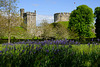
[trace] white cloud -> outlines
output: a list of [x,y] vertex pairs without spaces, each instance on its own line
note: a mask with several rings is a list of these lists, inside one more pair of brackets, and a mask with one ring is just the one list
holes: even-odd
[[44,19],[48,21],[48,23],[53,23],[54,21],[54,16],[44,15],[36,15],[36,26],[39,26],[40,22],[41,24],[43,19]]

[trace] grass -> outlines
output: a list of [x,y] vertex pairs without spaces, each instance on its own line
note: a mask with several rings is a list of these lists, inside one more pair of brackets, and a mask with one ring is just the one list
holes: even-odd
[[60,21],[56,23],[61,23],[59,24],[63,25],[63,28],[64,26],[67,30],[69,23],[69,21]]
[[[13,29],[12,27],[11,38],[12,40],[15,36],[16,39],[32,39],[34,37],[30,35],[32,34],[28,34],[26,30],[24,28],[20,27],[14,27]],[[0,38],[4,39],[8,39],[7,35],[8,36],[6,33],[4,37],[0,37]],[[37,39],[36,35],[34,38],[35,39]],[[40,39],[39,36],[38,39]],[[14,31],[13,32],[13,30],[14,30]],[[15,34],[15,32],[16,32],[16,33]]]
[[[75,54],[78,58],[78,55],[79,55],[79,60],[81,57],[80,56],[82,56],[82,58],[85,58],[81,55],[79,53],[83,54],[83,50],[85,54],[86,55],[84,55],[87,60],[82,60],[86,62],[83,64],[87,66],[91,66],[91,64],[92,62],[87,59],[87,55],[88,57],[91,56],[91,53],[92,55],[94,51],[95,53],[93,54],[96,54],[100,55],[100,52],[97,51],[100,51],[100,45],[96,45],[92,46],[92,44],[90,44],[90,48],[87,44],[81,44],[79,45],[72,45],[72,48],[68,49],[68,52],[73,51],[77,53],[77,54]],[[52,50],[53,46],[54,46],[54,49],[59,49],[63,50],[64,51],[62,52],[59,53],[65,53],[64,54],[65,55],[66,52],[64,50],[65,49],[61,49],[61,47],[64,48],[63,47],[67,48],[70,46],[68,45],[45,45],[44,47],[43,45],[43,50],[44,53],[42,53],[42,51],[39,51],[36,55],[36,60],[39,59],[41,60],[35,61],[35,63],[39,62],[38,63],[46,60],[49,64],[49,61],[50,59],[49,56],[47,56],[45,55],[45,50],[50,50],[48,51],[52,52]],[[15,54],[15,55],[19,57],[19,55],[23,49],[24,50],[26,51],[22,54],[22,56],[26,55],[27,49],[28,48],[30,51],[29,47],[29,44],[22,44],[8,45],[4,45],[3,47],[1,43],[0,46],[0,50],[4,50],[3,49],[11,47],[11,48],[15,46],[16,50],[14,53],[14,50],[10,51],[10,52]],[[41,46],[39,45],[34,45],[34,49],[33,48],[34,51],[32,52],[37,51],[35,49],[37,49],[35,48]],[[54,55],[58,58],[60,58],[62,56],[61,55],[61,54],[58,55],[61,56],[59,57],[57,55]],[[70,53],[69,55],[64,56],[65,58],[68,56],[69,57],[70,57]],[[71,57],[74,59],[77,57],[73,56]],[[28,46],[27,48],[24,49],[23,47],[25,47]],[[52,53],[51,54],[51,56],[50,53],[47,54],[50,55],[51,57]],[[49,60],[45,59],[46,58],[48,58],[49,59]],[[19,53],[19,49],[21,49],[20,51]],[[88,58],[90,59],[93,57]],[[32,46],[33,45],[30,46],[31,48]],[[7,53],[9,51],[8,49]],[[34,53],[33,56],[35,56]],[[56,59],[55,59],[55,60],[59,61]],[[31,56],[30,54],[29,56]],[[94,55],[96,56],[98,55]],[[37,64],[36,65],[37,67]]]
[[[78,45],[72,45],[72,48],[71,49],[75,51],[83,53],[81,52],[85,51],[83,52],[89,52],[93,50],[95,50],[99,48],[100,48],[100,45],[91,46],[93,45],[91,43],[90,45],[90,49],[89,46],[86,44],[82,44]],[[15,47],[18,48],[23,46],[27,46],[29,44],[15,44]],[[2,49],[7,47],[7,45],[2,46],[2,44],[0,44],[0,50],[2,50]],[[50,46],[46,45],[43,47],[48,47],[52,48],[54,46],[56,47],[57,45],[48,45]],[[62,46],[66,48],[70,45],[58,45],[59,48],[60,47]],[[40,45],[34,45],[34,49],[35,48]],[[9,46],[14,47],[14,45],[8,45],[9,48]]]

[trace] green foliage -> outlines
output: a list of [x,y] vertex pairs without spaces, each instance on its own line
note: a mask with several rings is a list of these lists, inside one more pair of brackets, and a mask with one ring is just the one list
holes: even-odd
[[63,25],[63,28],[64,26],[67,30],[69,23],[69,21],[60,21],[56,23],[61,23],[59,24]]
[[53,28],[58,28],[58,30],[56,31],[62,32],[62,36],[59,32],[58,37],[62,38],[63,36],[63,38],[72,39],[76,39],[77,38],[77,34],[72,31],[68,30],[69,22],[70,21],[58,21],[60,22],[53,23],[51,24],[55,27]]
[[[12,30],[11,34],[11,38],[12,40],[14,36],[16,39],[36,39],[38,38],[36,36],[33,38],[34,37],[30,35],[32,34],[28,34],[27,32],[28,31],[23,28],[24,27],[17,26],[15,27],[14,27],[10,30]],[[8,38],[7,34],[2,34],[4,35],[0,37],[0,39],[8,39]],[[41,38],[38,37],[39,40]],[[16,30],[16,34],[15,32]],[[13,32],[13,30],[14,30],[14,31]]]
[[87,66],[89,67],[94,66],[94,67],[100,64],[99,62],[100,60],[100,45],[95,45],[93,48],[91,43],[90,47],[89,49],[88,45],[72,45],[72,48],[69,48],[68,45],[63,45],[65,46],[59,45],[46,45],[42,47],[38,46],[40,45],[29,44],[31,45],[27,44],[20,44],[18,45],[9,45],[1,46],[0,44],[0,47],[2,47],[2,49],[0,49],[1,53],[0,51],[0,65],[1,67],[5,67],[9,66],[13,67],[17,66],[18,67],[34,67],[32,66],[37,67],[68,67],[66,66],[71,67],[87,67]]
[[96,7],[95,9],[95,13],[93,13],[97,16],[95,17],[96,19],[96,23],[95,24],[96,28],[95,33],[96,31],[96,37],[99,38],[100,38],[100,7]]
[[55,30],[54,30],[52,25],[48,23],[48,21],[47,20],[43,20],[41,24],[40,23],[42,32],[41,37],[44,39],[49,39],[50,37],[54,37],[55,35]]
[[56,32],[55,38],[57,39],[61,39],[68,38],[68,32],[66,24],[68,24],[68,22],[56,22],[58,23],[54,23],[50,24],[54,27],[52,28],[55,29],[55,34]]
[[[4,26],[4,29],[6,29],[6,33],[8,33],[8,43],[10,43],[11,34],[12,30],[11,29],[13,24],[16,24],[16,26],[18,22],[17,21],[18,21],[17,17],[18,16],[17,9],[17,5],[16,7],[17,3],[18,0],[1,0],[0,3],[0,12],[2,12],[2,16],[3,15],[7,18],[5,19],[4,18],[2,23],[3,24],[4,24],[4,25],[2,25],[0,27],[2,26]],[[6,24],[5,25],[4,23],[4,21],[5,20],[6,20]],[[3,29],[2,31],[4,31]],[[17,20],[16,20],[16,19],[17,19]]]
[[81,5],[79,6],[78,6],[76,10],[72,11],[70,16],[69,23],[69,27],[68,25],[69,30],[73,31],[78,34],[79,38],[83,38],[92,36],[93,34],[92,30],[93,24],[93,22],[94,18],[93,20],[94,15],[92,9],[85,5]]

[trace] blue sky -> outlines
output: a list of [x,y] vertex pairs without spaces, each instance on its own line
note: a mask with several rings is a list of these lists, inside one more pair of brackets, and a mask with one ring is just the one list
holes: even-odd
[[[92,8],[93,12],[96,7],[100,7],[100,0],[19,0],[19,3],[17,4],[18,8],[19,6],[18,11],[20,8],[24,8],[25,10],[25,12],[31,11],[29,12],[34,12],[35,9],[37,13],[37,24],[38,22],[37,26],[41,21],[38,20],[47,19],[49,23],[53,22],[54,17],[53,19],[53,17],[54,13],[65,12],[70,12],[74,10],[77,6],[85,4],[84,5],[90,6],[88,7]],[[74,3],[75,1],[75,5]]]

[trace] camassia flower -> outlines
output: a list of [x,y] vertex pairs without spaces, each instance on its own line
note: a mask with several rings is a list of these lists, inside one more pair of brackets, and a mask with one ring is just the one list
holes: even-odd
[[50,50],[46,50],[47,54],[49,51]]
[[90,47],[90,43],[88,43],[89,48]]

